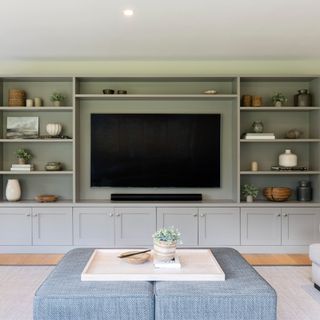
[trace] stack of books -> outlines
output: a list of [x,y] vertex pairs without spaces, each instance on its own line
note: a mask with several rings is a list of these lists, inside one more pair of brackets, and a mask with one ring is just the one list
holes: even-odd
[[171,260],[166,262],[165,262],[154,259],[153,263],[155,268],[161,268],[168,269],[166,268],[173,269],[180,269],[181,267],[180,261],[177,255]]
[[33,165],[31,164],[12,164],[11,169],[9,170],[14,171],[27,171],[25,172],[33,171],[34,169]]
[[244,139],[251,140],[270,140],[275,139],[275,134],[273,133],[246,133],[244,137]]

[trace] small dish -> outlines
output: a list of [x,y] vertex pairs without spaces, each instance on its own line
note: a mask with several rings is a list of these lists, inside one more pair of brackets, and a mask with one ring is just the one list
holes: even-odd
[[[121,259],[126,261],[127,263],[134,264],[142,264],[146,262],[150,259],[150,254],[148,253],[140,253],[142,254],[138,254],[127,257],[121,258]],[[123,255],[128,254],[132,254],[137,251],[130,251],[128,252],[124,252]]]
[[218,92],[215,90],[207,90],[202,93],[206,94],[215,94]]
[[57,201],[58,197],[54,195],[37,195],[35,198],[36,201],[43,203],[49,202],[53,202]]

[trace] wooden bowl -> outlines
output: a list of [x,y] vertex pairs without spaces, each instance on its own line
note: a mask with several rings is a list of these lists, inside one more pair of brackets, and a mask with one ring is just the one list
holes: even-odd
[[49,202],[53,202],[57,201],[58,197],[54,195],[37,195],[35,198],[36,201],[43,203]]
[[263,194],[268,200],[276,202],[280,202],[287,201],[292,194],[293,192],[293,190],[289,188],[285,187],[267,187],[263,189]]
[[[127,263],[134,264],[142,264],[146,262],[150,259],[150,254],[148,253],[141,253],[143,254],[139,254],[124,258],[120,258],[123,260],[127,262]],[[133,253],[136,251],[129,251],[122,254],[128,254]]]

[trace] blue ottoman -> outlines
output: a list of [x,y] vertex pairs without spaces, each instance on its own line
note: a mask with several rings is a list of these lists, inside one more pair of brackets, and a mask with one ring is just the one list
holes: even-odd
[[34,320],[138,320],[154,320],[154,299],[153,284],[149,282],[82,282],[80,278],[83,270],[94,249],[75,249],[66,254],[60,263],[43,283],[36,293],[34,300]]
[[241,256],[236,250],[227,248],[216,248],[212,250],[216,258],[226,275],[226,281],[220,282],[155,282],[155,319],[160,320],[209,320],[213,319],[226,320],[275,320],[277,299],[275,291]]

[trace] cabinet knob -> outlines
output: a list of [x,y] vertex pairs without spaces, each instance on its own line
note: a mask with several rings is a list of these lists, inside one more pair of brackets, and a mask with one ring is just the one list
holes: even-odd
[[200,217],[204,217],[206,215],[202,213],[201,212]]
[[29,213],[27,213],[26,216],[29,217],[32,215]]
[[116,216],[119,217],[120,215],[120,213],[117,213]]
[[281,217],[281,214],[277,214],[277,217]]
[[36,217],[39,215],[36,213],[34,213],[33,216]]
[[193,217],[197,217],[199,215],[197,214],[193,214]]
[[109,213],[109,216],[112,217],[113,217],[113,213]]
[[283,214],[284,217],[288,217],[288,214]]

